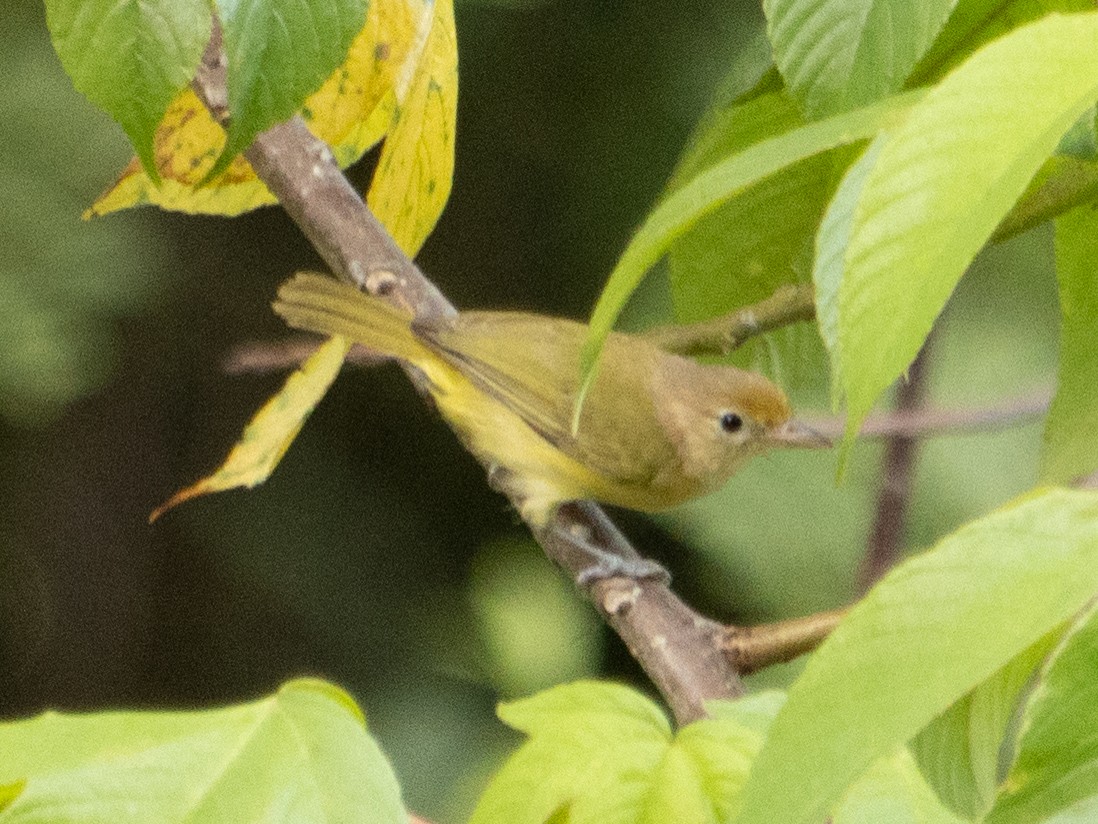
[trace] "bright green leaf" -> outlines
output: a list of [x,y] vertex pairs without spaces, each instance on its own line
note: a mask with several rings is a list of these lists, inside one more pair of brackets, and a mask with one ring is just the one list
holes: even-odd
[[149,176],[158,181],[153,143],[156,126],[179,91],[190,82],[211,33],[212,18],[207,0],[46,0],[47,22],[56,51],[75,87],[119,122],[130,139]]
[[849,243],[851,227],[865,181],[879,154],[886,137],[882,134],[874,140],[861,156],[849,169],[829,205],[819,227],[816,243],[817,248],[813,273],[817,321],[820,334],[830,355],[831,371],[832,403],[837,409],[842,399],[842,361],[838,331],[839,325],[839,308],[838,301],[843,272],[843,254]]
[[616,684],[593,681],[579,681],[546,690],[529,698],[501,704],[498,709],[499,717],[514,729],[546,740],[560,735],[572,746],[581,745],[596,748],[603,743],[648,738],[655,742],[669,740],[671,732],[666,716],[652,701],[633,690]]
[[1098,809],[1098,678],[1098,611],[1092,608],[1066,635],[1050,660],[1035,690],[1028,700],[1023,717],[1017,757],[1004,784],[1003,792],[986,820],[988,824],[1025,824],[1038,821],[1059,820],[1062,812],[1067,820],[1095,820],[1079,817],[1081,805],[1093,815]]
[[909,85],[922,85],[938,79],[981,46],[1017,28],[1052,13],[1069,13],[1093,10],[1093,0],[957,0],[954,8],[941,32],[910,78]]
[[250,704],[197,712],[121,712],[80,715],[49,713],[27,720],[0,724],[0,786],[26,779],[25,789],[0,815],[5,824],[49,821],[58,824],[140,824],[151,822],[217,821],[374,822],[407,823],[396,781],[383,755],[365,729],[360,711],[346,694],[331,685],[309,679],[290,682],[272,696]]
[[583,352],[583,367],[589,376],[602,345],[625,303],[647,272],[671,246],[700,220],[747,188],[777,171],[821,152],[869,138],[888,123],[906,112],[922,93],[912,93],[799,128],[755,144],[699,174],[679,188],[652,212],[635,235],[611,274],[592,315],[590,333]]
[[674,739],[665,716],[652,702],[626,687],[603,683],[579,682],[554,688],[523,701],[500,705],[500,715],[507,723],[528,734],[530,739],[514,754],[492,780],[470,821],[474,824],[532,824],[565,820],[572,824],[651,824],[673,821],[677,824],[714,824],[731,820],[760,740],[759,732],[731,716],[704,720],[685,726]]
[[227,64],[228,105],[231,116],[226,144],[219,159],[206,178],[211,179],[222,172],[237,154],[246,149],[256,135],[271,125],[288,119],[343,61],[354,37],[364,25],[368,0],[215,0],[223,35]]
[[1098,466],[1098,336],[1095,332],[1098,327],[1098,205],[1085,205],[1057,218],[1055,240],[1061,310],[1060,363],[1058,386],[1045,429],[1042,475],[1048,481],[1068,481],[1094,471]]
[[876,759],[896,749],[952,704],[1083,606],[1098,590],[1098,493],[1054,489],[1025,498],[955,532],[931,551],[899,565],[860,602],[808,662],[777,719],[746,787],[741,824],[799,823],[819,820],[843,790]]
[[749,694],[734,700],[715,700],[706,703],[706,711],[711,717],[719,720],[734,721],[765,736],[774,719],[784,705],[786,698],[785,692],[773,689]]
[[877,101],[901,89],[910,72],[934,40],[951,10],[953,0],[781,0],[763,0],[775,59],[789,88],[811,117],[818,118]]
[[848,431],[855,431],[881,392],[911,363],[961,275],[1067,130],[1098,94],[1098,14],[1049,17],[1017,30],[979,51],[928,93],[889,137],[866,181],[851,229],[839,298],[839,330],[844,388],[848,406]]
[[946,810],[923,779],[910,754],[903,748],[893,755],[879,760],[852,786],[830,819],[835,824],[962,824],[962,820]]
[[1024,651],[999,671],[933,721],[912,741],[911,748],[924,775],[947,807],[967,818],[973,818],[989,809],[997,792],[1007,729],[1018,703],[1020,695],[1062,631],[1058,628]]

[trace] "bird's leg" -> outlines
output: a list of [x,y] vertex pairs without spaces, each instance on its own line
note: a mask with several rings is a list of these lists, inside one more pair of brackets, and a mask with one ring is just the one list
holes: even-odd
[[[602,511],[584,502],[575,502],[559,509],[552,519],[546,529],[566,544],[571,551],[581,553],[589,561],[575,573],[575,581],[578,586],[585,588],[595,582],[616,577],[623,577],[636,580],[655,579],[669,584],[671,576],[664,567],[656,562],[642,557],[627,543]],[[588,517],[586,523],[574,517],[573,507],[586,509]],[[567,564],[568,569],[576,569],[579,564]],[[596,529],[589,527],[594,522]]]
[[[489,485],[511,498],[538,536],[556,537],[552,544],[571,558],[553,557],[564,569],[572,571],[577,585],[584,588],[598,581],[618,576],[636,580],[655,579],[670,583],[670,574],[662,565],[640,556],[622,536],[602,510],[579,500],[550,510],[548,514],[523,493],[530,492],[506,467],[490,462],[486,467]],[[583,518],[576,518],[576,508],[585,510]]]

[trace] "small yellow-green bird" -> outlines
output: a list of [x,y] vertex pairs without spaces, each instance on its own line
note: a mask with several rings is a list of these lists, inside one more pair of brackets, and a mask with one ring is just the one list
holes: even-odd
[[469,311],[441,320],[419,321],[402,309],[325,275],[300,273],[281,286],[273,309],[293,327],[326,335],[339,335],[415,367],[423,373],[442,416],[519,502],[523,518],[536,527],[546,527],[557,507],[566,501],[589,499],[641,511],[665,509],[718,488],[751,457],[774,447],[819,447],[829,445],[821,436],[792,420],[789,404],[783,392],[764,376],[730,366],[706,365],[661,350],[641,337],[613,332],[606,342],[599,370],[583,404],[578,427],[573,432],[572,415],[580,381],[580,354],[588,327],[569,320],[519,312]]

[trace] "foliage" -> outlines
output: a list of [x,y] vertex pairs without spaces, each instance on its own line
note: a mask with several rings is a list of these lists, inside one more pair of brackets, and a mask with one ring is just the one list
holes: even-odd
[[303,822],[362,821],[401,824],[406,821],[396,781],[383,755],[366,731],[362,713],[346,693],[321,681],[299,680],[285,684],[276,694],[252,703],[205,711],[65,715],[50,712],[31,719],[0,724],[0,820],[7,822],[129,822],[293,820]]
[[[1091,108],[1098,93],[1098,76],[1087,47],[1098,23],[1092,14],[1050,15],[1014,29],[976,50],[931,87],[892,95],[885,86],[865,86],[864,72],[848,72],[844,61],[820,56],[845,54],[850,45],[838,36],[821,48],[811,36],[787,37],[785,17],[770,22],[780,65],[796,65],[796,81],[784,89],[771,77],[740,97],[733,108],[715,115],[695,143],[705,145],[706,166],[670,193],[638,231],[615,268],[595,310],[585,363],[590,370],[612,323],[649,268],[692,231],[735,237],[743,232],[743,212],[800,229],[800,238],[783,231],[777,258],[758,260],[734,243],[708,244],[710,274],[691,290],[743,295],[739,301],[717,300],[717,309],[732,309],[757,299],[760,279],[769,286],[798,282],[797,255],[814,242],[818,323],[831,358],[833,397],[848,402],[847,448],[874,402],[914,359],[962,274],[1004,221],[1025,219],[1010,212],[1044,164],[1051,164],[1062,137],[1083,116],[1093,132]],[[818,200],[803,180],[803,160],[838,147],[871,139],[847,170],[821,221],[811,220]],[[845,34],[850,3],[773,3],[795,21],[801,13],[814,28],[823,17]],[[806,123],[780,114],[788,94],[808,112],[843,112]],[[821,108],[814,97],[820,88],[835,89],[839,100],[865,103],[853,109],[846,103]],[[1094,193],[1091,184],[1058,203],[1064,213]],[[971,43],[960,39],[939,61],[971,51]],[[1097,385],[1088,381],[1091,392],[1072,402],[1090,408]],[[1065,350],[1063,364],[1081,363],[1086,357]],[[1073,418],[1074,432],[1090,431],[1084,416]],[[879,34],[869,25],[858,43],[871,43]],[[719,209],[724,221],[701,223]],[[1093,469],[1098,463],[1093,450],[1083,462]],[[1006,82],[1017,73],[1026,78],[1024,85]],[[1085,346],[1071,335],[1064,346]],[[806,62],[789,53],[799,47]],[[1072,437],[1060,431],[1052,440]],[[1017,209],[1032,208],[1024,199]]]
[[[1071,1],[929,3],[774,0],[766,2],[772,58],[757,66],[747,90],[719,101],[696,133],[669,188],[622,255],[595,310],[584,365],[596,369],[598,348],[649,268],[668,255],[677,310],[688,320],[746,305],[785,283],[815,283],[819,330],[831,369],[832,397],[848,406],[847,448],[879,395],[909,366],[966,269],[988,244],[1053,217],[1063,321],[1058,391],[1046,434],[1045,477],[1068,482],[1098,467],[1094,362],[1094,103],[1098,93],[1098,15]],[[1033,822],[1084,818],[1098,808],[1093,678],[1098,620],[1086,607],[1098,589],[1098,495],[1047,488],[964,526],[881,581],[810,660],[787,694],[766,693],[709,708],[712,717],[674,730],[655,703],[621,686],[581,681],[500,707],[500,718],[529,737],[487,785],[474,822],[810,822]],[[431,231],[451,189],[457,52],[450,2],[382,2],[341,1],[324,17],[315,3],[215,2],[228,54],[229,129],[222,133],[186,87],[211,25],[208,4],[48,2],[50,33],[75,86],[120,121],[140,158],[95,208],[99,212],[143,202],[232,215],[268,199],[239,153],[265,128],[298,110],[345,164],[386,138],[367,201],[406,251],[414,254]],[[397,821],[404,815],[391,774],[345,694],[319,682],[293,682],[265,701],[204,713],[48,716],[0,725],[0,821],[32,820],[47,808],[66,821],[320,819]],[[267,406],[224,467],[199,490],[256,484],[266,477],[331,379],[347,347],[335,340]],[[776,347],[782,360],[803,343],[791,338]]]

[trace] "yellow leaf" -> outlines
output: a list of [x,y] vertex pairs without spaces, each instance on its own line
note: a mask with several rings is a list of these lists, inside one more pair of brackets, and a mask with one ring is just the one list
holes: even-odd
[[280,392],[270,399],[253,417],[221,467],[209,476],[178,492],[151,513],[150,523],[170,508],[200,495],[241,487],[254,487],[267,479],[313,409],[337,375],[350,345],[344,338],[334,337],[322,344],[297,371],[290,375]]
[[[225,146],[225,133],[188,87],[172,103],[158,127],[154,142],[156,165],[163,181],[159,186],[149,178],[136,158],[126,167],[119,180],[84,213],[86,218],[136,206],[149,204],[176,211],[233,216],[276,201],[242,156],[235,158],[225,173],[197,189]],[[353,41],[344,64],[307,100],[300,113],[312,132],[330,145],[341,168],[352,164],[383,137],[393,120],[395,79],[418,54],[413,55],[423,0],[380,0],[372,4],[363,29]]]
[[457,52],[452,0],[435,0],[434,4],[425,4],[417,41],[420,45],[420,58],[395,80],[395,92],[398,103],[367,198],[368,205],[409,257],[417,252],[437,222],[450,192],[453,172],[457,93]]
[[[377,0],[343,67],[309,99],[301,114],[315,134],[328,142],[341,166],[349,165],[385,134],[385,143],[368,196],[369,206],[408,256],[414,256],[433,229],[447,201],[452,182],[457,92],[457,53],[452,0]],[[337,373],[349,345],[335,337],[319,349],[255,415],[220,470],[176,494],[152,514],[153,520],[172,506],[199,495],[243,486],[252,487],[266,480]],[[197,192],[186,187],[201,180],[221,148],[206,133],[204,142],[189,134],[195,123],[213,122],[205,112],[192,111],[197,99],[163,126],[171,163],[157,161],[165,183],[159,188],[124,180],[93,206],[118,208],[144,201],[165,205],[165,198],[175,197],[173,208],[182,208],[231,214],[268,202],[271,197],[242,158],[236,158],[226,174],[235,172],[240,176],[231,182],[220,178]],[[187,150],[190,161],[181,162],[179,148]],[[133,168],[134,177],[144,175],[139,166]]]

